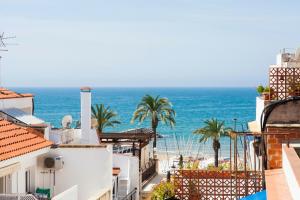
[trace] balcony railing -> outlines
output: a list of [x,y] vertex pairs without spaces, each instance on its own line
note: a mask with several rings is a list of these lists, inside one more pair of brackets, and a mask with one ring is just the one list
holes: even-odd
[[0,194],[0,200],[40,200],[34,196],[30,194],[22,194],[24,195],[16,194]]
[[154,175],[156,172],[156,161],[154,160],[150,160],[149,163],[147,163],[145,168],[143,169],[142,170],[142,182],[144,182]]
[[123,198],[121,199],[124,200],[135,200],[136,198],[137,187],[136,189],[135,187],[132,191]]
[[224,171],[202,170],[177,170],[174,174],[174,183],[176,190],[176,197],[182,200],[188,200],[201,199],[205,200],[216,199],[237,199],[253,194],[262,190],[263,189],[262,176],[262,172],[258,171]]

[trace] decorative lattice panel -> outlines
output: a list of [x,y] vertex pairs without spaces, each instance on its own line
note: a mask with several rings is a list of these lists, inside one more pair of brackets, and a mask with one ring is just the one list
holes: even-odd
[[287,98],[291,96],[299,96],[300,94],[300,68],[277,67],[271,67],[269,70],[269,82],[271,99],[278,100],[286,99]]
[[174,172],[174,182],[176,190],[176,197],[182,200],[229,200],[238,199],[255,193],[262,190],[262,176],[261,172],[255,171],[246,171],[248,172],[240,171],[236,172],[224,171],[193,170],[192,170],[178,170]]

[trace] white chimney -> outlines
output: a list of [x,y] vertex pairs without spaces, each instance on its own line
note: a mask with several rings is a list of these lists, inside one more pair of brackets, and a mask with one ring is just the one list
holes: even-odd
[[89,143],[90,142],[91,128],[91,88],[89,87],[82,87],[81,90],[81,126],[82,140]]

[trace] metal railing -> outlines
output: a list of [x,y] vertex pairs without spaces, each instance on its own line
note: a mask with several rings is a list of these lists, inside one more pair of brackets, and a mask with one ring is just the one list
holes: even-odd
[[36,197],[30,194],[0,194],[0,200],[39,200]]
[[152,161],[149,161],[144,169],[142,169],[142,182],[146,181],[147,180],[156,173],[156,161],[154,160],[150,160]]
[[120,200],[135,200],[136,198],[137,187],[136,189],[135,187],[132,191],[123,198]]

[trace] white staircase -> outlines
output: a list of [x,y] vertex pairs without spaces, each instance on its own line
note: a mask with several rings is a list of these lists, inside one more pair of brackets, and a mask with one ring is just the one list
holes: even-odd
[[121,179],[119,180],[118,195],[118,200],[122,200],[127,195],[129,191],[128,192],[129,187],[129,183],[128,179]]

